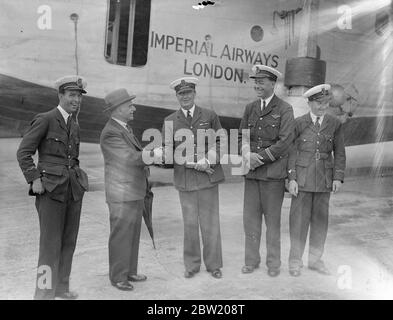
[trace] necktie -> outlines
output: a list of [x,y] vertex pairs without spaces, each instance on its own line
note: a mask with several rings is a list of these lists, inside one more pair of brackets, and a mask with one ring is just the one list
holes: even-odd
[[319,123],[320,117],[317,117],[316,119],[315,126],[318,131],[319,131],[320,127],[320,121]]
[[192,116],[190,111],[188,109],[187,114],[187,120],[190,125],[192,121]]
[[263,100],[262,111],[263,111],[266,106],[266,102],[267,101]]
[[142,148],[140,143],[136,136],[133,133],[133,129],[132,131],[131,125],[130,127],[127,123],[126,125],[126,128],[129,132],[131,134],[132,138],[137,146],[141,148]]
[[66,125],[67,127],[68,132],[70,132],[71,128],[71,120],[72,116],[70,114],[67,119]]

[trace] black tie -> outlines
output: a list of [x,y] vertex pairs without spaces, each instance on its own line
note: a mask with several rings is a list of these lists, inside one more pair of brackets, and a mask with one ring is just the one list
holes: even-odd
[[127,130],[131,133],[133,133],[131,126],[130,127],[127,123],[126,126]]
[[315,126],[318,131],[320,130],[320,122],[319,124],[320,117],[317,117],[316,119]]
[[66,125],[67,127],[68,132],[72,131],[71,130],[71,120],[72,116],[70,114],[67,119]]
[[263,99],[262,111],[263,111],[266,105],[266,101],[264,100]]
[[187,120],[190,125],[192,121],[192,116],[190,110],[188,110],[187,113]]

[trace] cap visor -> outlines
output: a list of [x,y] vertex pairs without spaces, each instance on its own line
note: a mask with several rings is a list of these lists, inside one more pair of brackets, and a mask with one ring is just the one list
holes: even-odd
[[79,88],[81,87],[75,86],[66,86],[68,87],[64,87],[63,90],[78,91],[79,91],[84,94],[88,93],[83,89]]
[[274,76],[264,75],[252,75],[248,77],[251,79],[259,79],[266,78],[270,80],[276,81],[277,79],[278,78]]
[[184,88],[179,90],[175,93],[179,93],[191,91],[195,91],[195,89],[191,88]]

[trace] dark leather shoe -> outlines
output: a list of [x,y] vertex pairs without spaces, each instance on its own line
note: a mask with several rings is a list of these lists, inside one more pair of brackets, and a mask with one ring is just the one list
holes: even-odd
[[268,271],[268,275],[271,277],[276,277],[280,274],[280,270],[276,268],[269,268]]
[[124,291],[129,291],[133,290],[133,288],[132,284],[127,281],[120,281],[122,282],[118,282],[116,283],[112,282],[112,285],[118,289]]
[[215,278],[219,279],[222,278],[222,273],[220,269],[216,269],[212,271],[211,270],[211,275]]
[[331,274],[329,270],[323,265],[311,265],[307,267],[309,268],[309,269],[317,272],[324,275],[329,275]]
[[199,272],[199,270],[194,271],[190,271],[186,270],[184,274],[184,277],[187,278],[192,278],[195,274]]
[[289,270],[289,274],[294,277],[299,277],[301,274],[300,268],[295,268],[297,269],[291,269]]
[[67,291],[69,292],[65,292],[57,294],[54,296],[56,297],[67,300],[74,300],[78,298],[78,294],[77,293],[72,291]]
[[245,274],[252,273],[255,269],[259,268],[259,265],[253,266],[248,265],[244,265],[241,270],[242,273]]
[[141,274],[139,275],[134,275],[128,276],[128,281],[137,282],[146,281],[147,279],[147,277],[145,275]]

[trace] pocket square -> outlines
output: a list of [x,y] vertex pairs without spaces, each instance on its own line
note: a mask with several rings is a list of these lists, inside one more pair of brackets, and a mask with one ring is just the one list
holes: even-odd
[[282,116],[278,114],[274,114],[271,116],[275,119],[279,118]]

